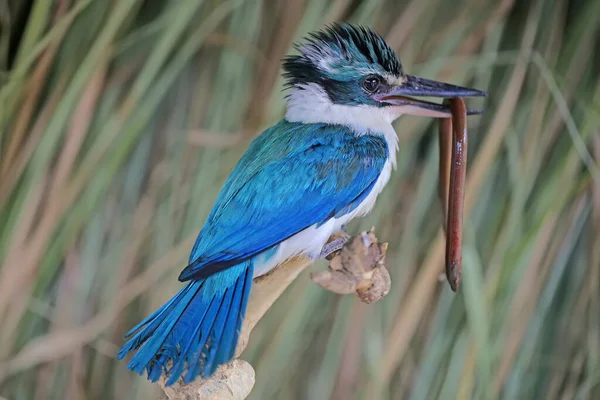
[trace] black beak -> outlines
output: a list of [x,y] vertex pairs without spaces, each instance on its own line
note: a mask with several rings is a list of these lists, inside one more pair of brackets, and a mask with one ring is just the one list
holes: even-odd
[[[372,96],[376,100],[394,106],[401,106],[407,114],[444,118],[452,115],[450,109],[447,105],[420,100],[408,96],[438,97],[444,98],[467,97],[474,97],[487,96],[487,93],[474,89],[454,85],[409,75],[405,75],[406,80],[401,84],[384,93],[378,93]],[[467,115],[477,115],[483,112],[480,110],[475,110],[467,109]]]

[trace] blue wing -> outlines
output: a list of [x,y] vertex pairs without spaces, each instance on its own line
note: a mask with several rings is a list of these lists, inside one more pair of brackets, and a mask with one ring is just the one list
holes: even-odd
[[226,182],[190,254],[189,264],[181,273],[179,280],[199,279],[244,261],[272,247],[308,227],[325,222],[332,217],[344,215],[357,207],[368,194],[377,180],[388,156],[387,143],[383,137],[370,135],[356,136],[347,127],[322,124],[305,124],[291,123],[283,120],[260,135],[250,146]]

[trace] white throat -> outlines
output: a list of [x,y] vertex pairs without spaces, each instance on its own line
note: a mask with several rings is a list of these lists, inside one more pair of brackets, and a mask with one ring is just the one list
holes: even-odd
[[332,103],[325,91],[318,84],[306,84],[299,88],[293,88],[287,100],[287,110],[285,119],[291,122],[310,123],[323,123],[344,125],[352,129],[358,135],[370,134],[381,135],[385,138],[389,149],[389,159],[392,165],[396,167],[396,155],[398,148],[398,137],[391,123],[401,115],[400,109],[393,107],[377,107],[364,105],[356,106],[341,105]]

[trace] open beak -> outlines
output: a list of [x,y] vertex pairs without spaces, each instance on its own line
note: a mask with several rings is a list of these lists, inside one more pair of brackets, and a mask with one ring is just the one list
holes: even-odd
[[[436,97],[445,98],[487,96],[487,93],[477,90],[409,75],[406,75],[406,80],[403,84],[394,87],[390,90],[384,93],[378,93],[372,96],[376,100],[394,106],[402,107],[402,111],[407,114],[442,118],[451,117],[452,114],[448,105],[416,99],[408,96]],[[467,115],[477,115],[483,112],[478,110],[467,109]]]

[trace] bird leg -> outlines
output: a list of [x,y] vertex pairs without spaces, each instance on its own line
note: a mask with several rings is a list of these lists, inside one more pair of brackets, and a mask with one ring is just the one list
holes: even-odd
[[343,230],[342,236],[337,237],[324,245],[319,256],[319,259],[326,259],[331,260],[336,252],[340,251],[350,238]]
[[453,291],[457,290],[461,280],[462,258],[462,228],[464,197],[466,176],[467,154],[467,142],[466,108],[463,100],[459,98],[453,98],[448,101],[452,114],[452,120],[446,119],[441,121],[439,132],[440,160],[439,172],[440,176],[438,193],[442,202],[445,219],[444,229],[447,237],[446,242],[445,265],[447,279]]

